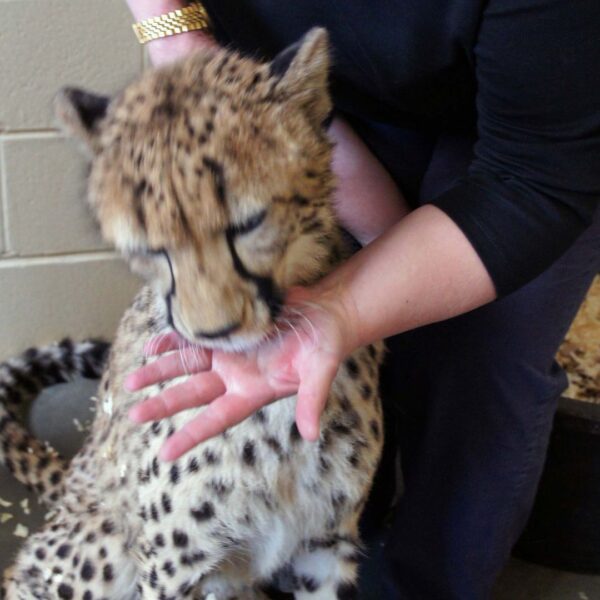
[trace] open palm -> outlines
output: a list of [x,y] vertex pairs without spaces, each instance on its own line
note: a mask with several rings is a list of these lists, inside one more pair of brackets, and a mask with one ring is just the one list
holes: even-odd
[[[267,343],[248,353],[231,353],[205,350],[185,342],[174,332],[148,345],[153,354],[162,356],[131,374],[126,381],[126,388],[132,391],[188,374],[192,374],[184,382],[175,385],[133,407],[129,416],[136,422],[158,420],[196,406],[207,405],[206,409],[168,439],[161,451],[161,459],[174,460],[201,442],[240,422],[262,407],[278,399],[298,393],[296,420],[301,436],[310,441],[319,437],[319,419],[325,405],[330,387],[339,365],[345,354],[342,332],[342,321],[320,304],[311,301],[310,307],[303,303],[302,318],[296,327],[284,333],[281,339]],[[298,290],[291,296],[292,300],[306,299],[308,291]]]

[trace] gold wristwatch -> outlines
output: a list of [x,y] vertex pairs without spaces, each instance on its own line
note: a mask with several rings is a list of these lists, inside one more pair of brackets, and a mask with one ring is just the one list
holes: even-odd
[[185,7],[154,17],[149,18],[132,25],[134,31],[139,42],[143,44],[153,40],[170,36],[190,31],[201,30],[210,30],[210,23],[208,15],[204,7],[199,3],[193,3]]

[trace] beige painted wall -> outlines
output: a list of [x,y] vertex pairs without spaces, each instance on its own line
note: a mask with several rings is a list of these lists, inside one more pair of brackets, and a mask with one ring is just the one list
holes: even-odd
[[84,202],[85,163],[73,142],[66,140],[58,130],[52,112],[52,97],[62,85],[74,85],[109,94],[117,90],[143,69],[143,54],[130,29],[131,18],[123,0],[0,0],[0,360],[29,346],[56,340],[66,335],[76,338],[87,336],[111,336],[121,314],[139,285],[119,259],[100,240]]

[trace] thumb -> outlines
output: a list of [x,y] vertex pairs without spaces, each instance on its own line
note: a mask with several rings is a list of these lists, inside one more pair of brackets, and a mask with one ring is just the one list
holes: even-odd
[[296,423],[303,438],[309,441],[316,441],[320,434],[319,420],[326,404],[332,383],[340,364],[333,356],[323,357],[320,353],[316,353],[302,370],[300,380],[297,397],[296,416]]

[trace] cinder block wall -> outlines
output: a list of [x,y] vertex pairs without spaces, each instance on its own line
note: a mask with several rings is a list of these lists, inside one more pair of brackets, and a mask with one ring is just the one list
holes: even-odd
[[68,334],[78,339],[87,335],[111,337],[119,318],[140,284],[101,240],[84,203],[85,163],[74,143],[65,139],[57,129],[52,110],[52,98],[60,87],[69,84],[109,93],[117,90],[143,69],[143,54],[130,29],[131,17],[122,0],[0,0],[0,360],[29,346],[54,341]]

